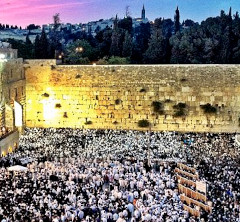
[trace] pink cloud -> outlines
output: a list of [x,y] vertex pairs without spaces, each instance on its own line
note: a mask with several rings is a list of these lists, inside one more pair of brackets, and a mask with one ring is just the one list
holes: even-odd
[[97,1],[85,1],[87,0],[81,1],[73,0],[68,2],[61,0],[25,0],[21,2],[18,0],[0,0],[0,19],[1,23],[6,24],[14,24],[25,26],[31,23],[42,24],[48,23],[52,22],[52,17],[54,13],[60,12],[60,16],[66,18],[67,20],[63,22],[68,22],[68,20],[72,20],[71,13],[69,15],[69,10],[72,10],[73,15],[77,14],[82,11],[84,11],[85,6]]

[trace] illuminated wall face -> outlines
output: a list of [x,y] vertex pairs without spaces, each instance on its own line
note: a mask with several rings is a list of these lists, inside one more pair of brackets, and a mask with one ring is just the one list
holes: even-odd
[[[196,66],[176,66],[156,66],[158,65],[139,66],[56,66],[50,61],[27,61],[26,70],[26,96],[27,106],[26,125],[30,127],[61,127],[131,129],[139,129],[137,121],[146,119],[153,124],[152,130],[202,131],[211,131],[215,132],[224,131],[239,131],[240,101],[240,86],[235,82],[240,82],[240,66]],[[174,117],[175,111],[173,106],[181,102],[187,104],[186,115],[179,117]],[[208,115],[204,113],[200,105],[211,103],[217,109],[217,113]],[[155,100],[163,103],[164,111],[162,114],[154,112],[152,104]]]

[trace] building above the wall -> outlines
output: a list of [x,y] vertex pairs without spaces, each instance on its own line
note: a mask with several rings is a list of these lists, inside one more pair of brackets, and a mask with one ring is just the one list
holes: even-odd
[[0,61],[15,59],[17,59],[18,55],[18,51],[17,49],[13,49],[11,48],[11,44],[10,44],[6,42],[1,42],[0,40]]

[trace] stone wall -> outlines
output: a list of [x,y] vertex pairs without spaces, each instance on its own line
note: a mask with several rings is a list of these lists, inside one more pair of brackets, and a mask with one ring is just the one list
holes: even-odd
[[13,152],[18,147],[19,143],[19,132],[17,131],[15,131],[11,133],[7,136],[0,140],[0,152],[1,156],[4,156],[8,154],[9,153]]
[[[139,129],[137,121],[145,119],[152,123],[152,130],[160,130],[193,131],[202,132],[206,131],[217,132],[240,132],[239,122],[240,112],[240,65],[120,65],[98,66],[72,66],[58,65],[52,60],[26,60],[25,65],[26,87],[26,127],[56,127],[91,128],[132,129]],[[175,117],[177,110],[172,107],[179,103],[187,104],[183,116]],[[209,103],[216,108],[216,113],[206,114],[200,106]],[[160,102],[163,108],[156,114],[152,105],[154,101]]]
[[25,92],[26,87],[25,76],[23,65],[23,59],[13,59],[2,62],[0,62],[0,70],[1,80],[0,87],[1,91],[0,100],[1,100],[0,104],[1,126],[6,126],[11,130],[13,130],[15,126],[14,125],[14,101],[16,101],[20,104],[22,105],[24,111],[23,114],[23,119],[25,119],[25,98],[26,90]]

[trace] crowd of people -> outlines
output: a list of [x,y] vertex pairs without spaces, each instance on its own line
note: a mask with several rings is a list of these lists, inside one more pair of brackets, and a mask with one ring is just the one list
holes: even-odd
[[[14,152],[0,159],[0,218],[2,222],[12,221],[16,222],[27,221],[43,221],[66,222],[70,221],[105,222],[139,222],[143,221],[156,222],[170,222],[219,221],[240,222],[240,159],[239,148],[234,140],[234,134],[191,133],[163,132],[147,132],[133,131],[62,129],[48,128],[50,129],[27,128],[24,135],[20,139],[19,148]],[[201,180],[205,180],[208,185],[207,197],[213,204],[211,213],[202,212],[199,218],[193,216],[184,210],[177,187],[178,182],[174,171],[177,162],[183,162],[197,169]],[[8,167],[17,164],[26,165],[28,170],[16,173],[8,171]]]

